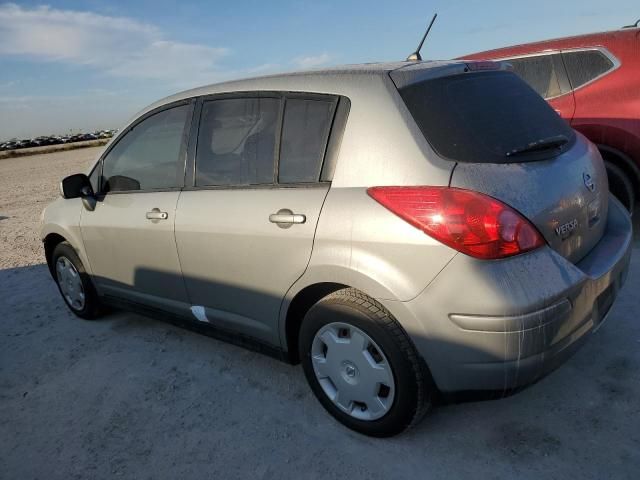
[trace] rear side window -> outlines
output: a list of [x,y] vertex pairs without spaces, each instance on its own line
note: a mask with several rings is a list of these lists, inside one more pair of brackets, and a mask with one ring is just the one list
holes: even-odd
[[178,186],[179,171],[184,169],[180,155],[187,116],[190,111],[190,106],[184,105],[163,110],[150,116],[134,126],[132,130],[125,134],[109,152],[103,160],[103,192],[173,188]]
[[196,186],[248,185],[274,183],[274,157],[280,100],[276,98],[234,98],[208,101],[203,104],[196,153]]
[[334,101],[299,99],[286,99],[279,163],[279,183],[309,183],[318,181],[334,111]]
[[563,57],[569,78],[573,89],[575,89],[589,82],[610,70],[614,67],[614,63],[608,57],[598,50],[563,52]]
[[[474,72],[439,78],[416,83],[400,89],[401,96],[423,134],[432,147],[440,156],[454,161],[474,163],[504,163],[540,159],[542,154],[508,157],[507,153],[538,141],[562,135],[570,140],[563,148],[569,148],[576,137],[568,124],[532,89],[514,73],[505,71]],[[542,155],[548,157],[559,154],[558,150],[548,150]]]
[[556,70],[554,65],[553,58],[561,54],[555,54],[553,55],[541,55],[529,57],[505,60],[513,66],[513,71],[529,84],[535,91],[545,99],[561,95],[562,93]]

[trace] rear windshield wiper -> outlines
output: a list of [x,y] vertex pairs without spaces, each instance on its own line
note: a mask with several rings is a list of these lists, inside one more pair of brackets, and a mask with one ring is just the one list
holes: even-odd
[[521,154],[541,151],[553,149],[562,147],[570,141],[565,135],[558,135],[532,142],[522,147],[516,148],[506,153],[507,158]]

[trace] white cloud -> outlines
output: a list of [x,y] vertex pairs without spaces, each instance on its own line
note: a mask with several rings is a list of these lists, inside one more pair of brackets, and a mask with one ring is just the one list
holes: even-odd
[[327,53],[321,53],[323,54],[309,56],[299,57],[295,59],[293,63],[298,67],[303,69],[310,68],[318,67],[326,64],[333,58]]
[[117,77],[163,80],[178,85],[189,85],[212,82],[221,78],[221,72],[216,64],[228,53],[227,49],[198,44],[177,42],[166,39],[157,27],[128,18],[100,15],[95,13],[54,9],[45,5],[31,9],[12,4],[2,4],[0,8],[0,55],[14,55],[49,61],[87,65]]

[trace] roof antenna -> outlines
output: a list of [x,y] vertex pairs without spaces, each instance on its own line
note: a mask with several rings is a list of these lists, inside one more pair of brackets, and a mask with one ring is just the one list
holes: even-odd
[[437,17],[437,13],[435,13],[426,31],[415,52],[407,57],[406,61],[421,61],[422,59],[420,52],[425,40],[429,33],[431,28]]
[[640,19],[639,19],[633,24],[624,26],[621,28],[637,28],[640,22]]

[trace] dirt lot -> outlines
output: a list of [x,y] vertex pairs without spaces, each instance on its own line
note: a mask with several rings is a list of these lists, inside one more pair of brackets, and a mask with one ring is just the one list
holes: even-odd
[[372,440],[344,429],[327,415],[309,392],[300,369],[155,320],[127,313],[115,313],[98,322],[82,322],[68,313],[44,265],[37,231],[40,212],[57,194],[57,183],[62,176],[85,169],[100,149],[88,149],[0,161],[0,479],[45,479],[96,478],[352,478],[532,478],[638,478],[640,464],[640,243],[636,246],[631,275],[606,324],[565,366],[533,387],[507,399],[441,407],[410,433],[390,440]]
[[69,151],[77,149],[83,149],[89,147],[101,147],[107,144],[110,139],[100,139],[52,145],[37,147],[25,148],[10,150],[0,151],[0,160],[8,158],[14,158],[33,155],[42,155],[56,152]]

